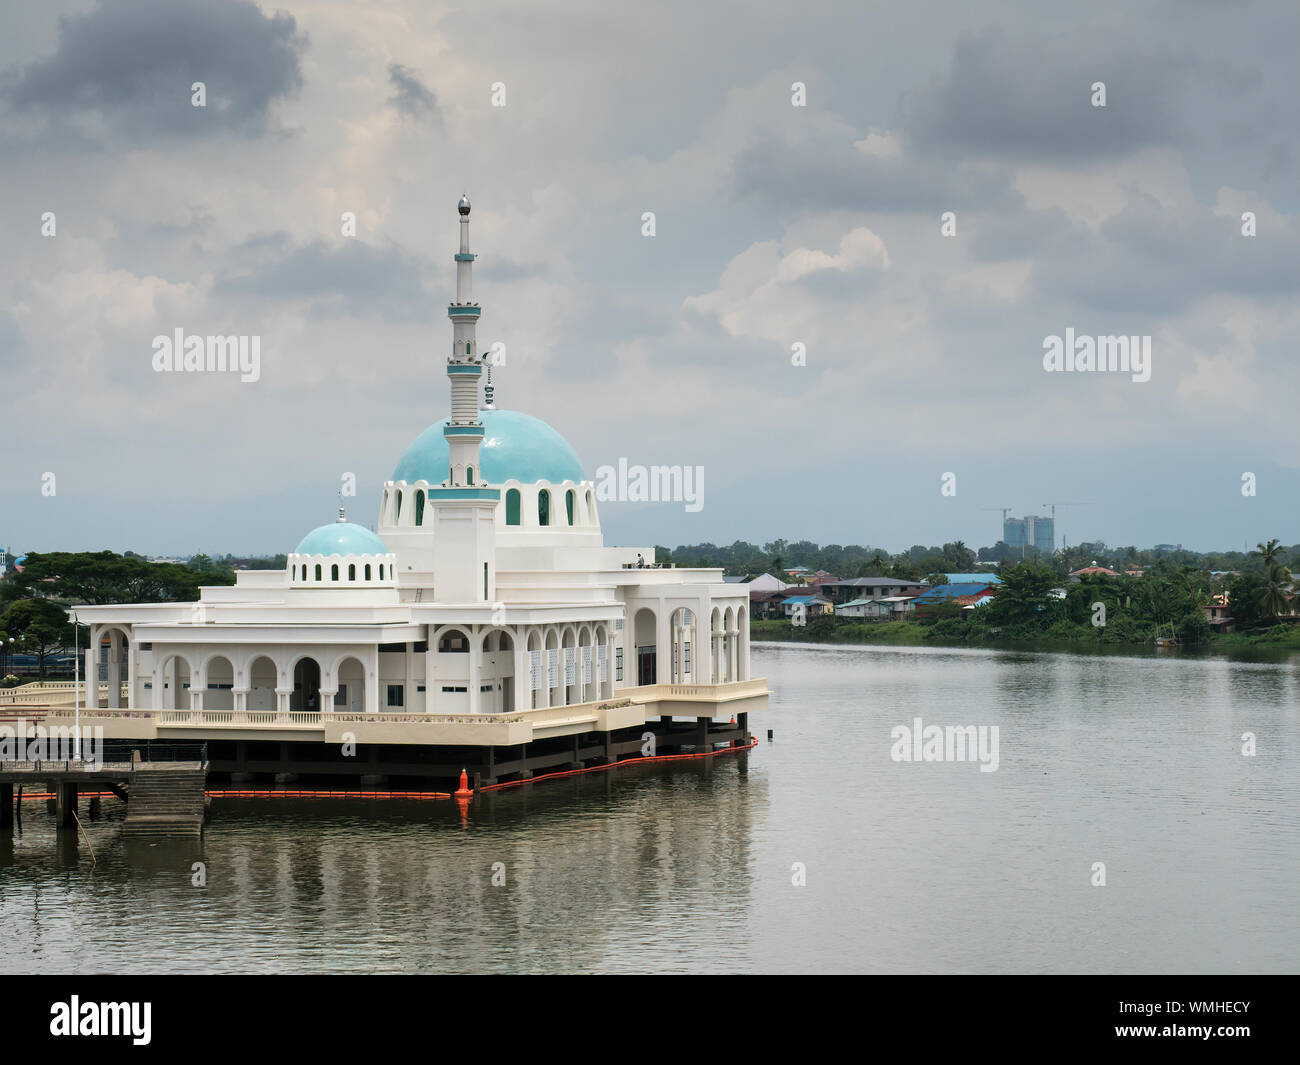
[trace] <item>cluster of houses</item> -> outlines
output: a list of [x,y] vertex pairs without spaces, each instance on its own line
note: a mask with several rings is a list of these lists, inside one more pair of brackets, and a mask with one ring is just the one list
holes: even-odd
[[932,585],[927,582],[877,576],[840,580],[825,571],[812,572],[797,568],[787,572],[789,583],[769,574],[725,577],[726,582],[745,586],[749,591],[752,618],[782,618],[790,620],[810,620],[827,614],[877,621],[904,620],[918,610],[951,602],[959,607],[973,609],[990,600],[1002,578],[990,573],[945,573],[949,583]]
[[[946,585],[878,576],[840,580],[825,571],[798,567],[784,572],[788,582],[770,574],[724,577],[725,582],[748,588],[752,618],[775,618],[802,622],[826,615],[881,621],[902,620],[936,605],[950,603],[965,609],[974,609],[990,601],[1002,579],[992,573],[945,573]],[[1211,628],[1217,632],[1233,632],[1235,625],[1225,593],[1219,593],[1203,609]],[[1094,564],[1069,572],[1071,584],[1093,576],[1142,578],[1143,570],[1132,566],[1122,572]],[[1211,577],[1217,579],[1239,575],[1236,571],[1213,571]],[[1049,594],[1065,599],[1066,588],[1053,588]]]

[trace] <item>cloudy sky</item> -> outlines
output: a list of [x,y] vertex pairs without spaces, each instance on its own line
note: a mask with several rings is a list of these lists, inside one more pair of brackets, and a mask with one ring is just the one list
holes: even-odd
[[[449,409],[445,374],[458,195],[472,194],[480,343],[507,345],[497,404],[546,418],[574,444],[589,474],[616,462],[704,466],[706,505],[605,503],[601,515],[610,543],[800,539],[902,548],[960,538],[977,547],[1000,537],[998,506],[1029,514],[1060,501],[1059,532],[1069,541],[1233,547],[1271,537],[1300,542],[1300,214],[1300,77],[1294,60],[1300,17],[1293,2],[873,3],[545,3],[316,0],[15,0],[0,36],[0,419],[0,544],[21,550],[127,548],[154,553],[283,551],[332,515],[343,474],[358,479],[349,516],[373,526],[381,486],[409,441]],[[261,336],[261,380],[153,372],[152,338],[175,331]],[[1045,336],[1150,335],[1151,378],[1044,371]],[[206,108],[192,107],[193,82],[206,84]],[[357,216],[356,237],[341,234],[343,212]],[[806,107],[792,106],[793,83],[806,85]]]

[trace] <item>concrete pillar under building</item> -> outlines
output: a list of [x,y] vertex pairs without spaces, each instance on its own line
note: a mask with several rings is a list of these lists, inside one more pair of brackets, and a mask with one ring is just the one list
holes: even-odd
[[75,817],[78,798],[78,788],[76,783],[70,782],[59,782],[55,784],[56,806],[56,820],[59,827],[64,828],[75,827],[76,823]]

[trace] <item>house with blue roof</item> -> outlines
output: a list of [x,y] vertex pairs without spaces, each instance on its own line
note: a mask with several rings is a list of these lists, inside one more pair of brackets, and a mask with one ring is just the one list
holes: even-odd
[[951,603],[965,607],[971,607],[981,605],[991,599],[995,592],[995,586],[987,581],[978,581],[934,586],[914,600],[914,610],[919,615],[924,614],[926,610],[942,604]]

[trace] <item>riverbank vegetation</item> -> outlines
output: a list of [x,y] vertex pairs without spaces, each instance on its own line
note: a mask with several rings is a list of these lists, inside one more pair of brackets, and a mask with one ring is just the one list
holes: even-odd
[[[1158,636],[1176,636],[1181,645],[1231,649],[1261,645],[1300,648],[1300,626],[1295,621],[1299,596],[1290,568],[1282,563],[1285,549],[1274,540],[1259,544],[1240,572],[1212,573],[1196,566],[1159,560],[1147,570],[1126,574],[1094,572],[1063,582],[1058,571],[1035,561],[1000,567],[1002,581],[987,604],[971,607],[949,602],[919,606],[909,621],[875,621],[825,615],[798,627],[784,619],[756,620],[751,625],[751,638],[825,642],[914,644],[933,642],[974,644],[1005,641],[1058,644],[1151,645]],[[1237,632],[1216,635],[1206,617],[1207,607],[1226,605],[1234,620]]]

